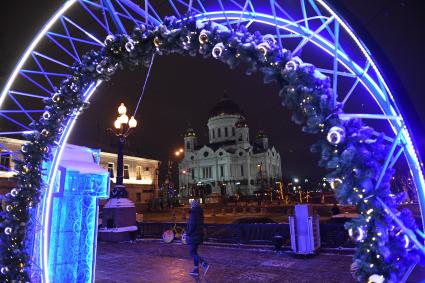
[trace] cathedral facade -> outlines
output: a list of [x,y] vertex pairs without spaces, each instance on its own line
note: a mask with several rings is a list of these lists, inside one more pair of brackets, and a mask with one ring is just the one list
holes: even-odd
[[261,130],[256,135],[254,141],[250,141],[249,127],[243,114],[238,105],[227,97],[223,97],[211,110],[207,125],[209,132],[209,144],[199,145],[197,135],[194,130],[190,128],[186,131],[184,139],[184,157],[179,164],[179,183],[182,196],[194,195],[201,187],[203,195],[212,195],[231,196],[236,194],[243,195],[252,195],[258,192],[275,186],[275,182],[282,179],[281,157],[274,147],[269,145],[268,136]]

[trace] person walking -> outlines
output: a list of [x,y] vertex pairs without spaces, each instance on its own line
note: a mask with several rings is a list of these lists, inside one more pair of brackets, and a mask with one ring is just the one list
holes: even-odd
[[201,257],[198,254],[198,248],[201,243],[202,245],[204,234],[204,216],[203,211],[198,200],[194,199],[191,203],[191,208],[189,212],[189,218],[186,229],[186,240],[189,247],[190,256],[193,258],[194,264],[194,270],[188,274],[195,276],[199,276],[199,264],[201,264],[203,268],[204,272],[204,277],[207,272],[209,268],[209,264]]

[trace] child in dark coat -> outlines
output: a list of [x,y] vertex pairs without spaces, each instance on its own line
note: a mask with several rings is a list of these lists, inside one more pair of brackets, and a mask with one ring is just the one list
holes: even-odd
[[209,264],[201,257],[198,254],[198,248],[201,243],[202,245],[203,239],[204,219],[203,210],[197,200],[193,200],[191,203],[191,208],[186,230],[186,240],[189,247],[190,255],[194,261],[194,267],[193,271],[188,274],[196,276],[200,275],[199,274],[199,264],[201,264],[204,270],[204,275],[206,274],[209,268]]

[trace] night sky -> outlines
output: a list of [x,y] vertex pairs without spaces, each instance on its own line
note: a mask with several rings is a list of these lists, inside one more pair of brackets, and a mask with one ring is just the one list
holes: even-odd
[[[264,85],[259,74],[247,77],[242,69],[231,70],[222,63],[212,59],[204,60],[199,57],[157,56],[151,72],[146,93],[137,117],[139,125],[136,131],[128,141],[127,150],[131,153],[164,161],[170,156],[175,148],[182,146],[185,129],[190,125],[195,129],[202,143],[207,141],[207,129],[206,125],[210,109],[222,97],[225,89],[230,98],[237,102],[245,113],[250,127],[251,138],[261,127],[269,135],[270,143],[276,147],[282,156],[284,176],[317,177],[324,172],[316,167],[318,156],[309,153],[310,145],[316,140],[316,136],[302,133],[298,126],[290,122],[290,111],[281,107],[277,85]],[[416,134],[415,140],[424,153],[425,137],[425,95],[423,86],[425,79],[423,68],[425,64],[425,20],[421,1],[379,0],[346,0],[344,1],[331,1],[350,22],[363,39],[376,57],[394,92],[397,100],[401,102],[401,112],[407,114],[408,122]],[[71,137],[70,142],[109,150],[113,149],[113,138],[107,134],[106,128],[111,127],[115,118],[115,112],[120,102],[124,102],[132,113],[145,78],[146,69],[118,73],[113,81],[104,83],[91,100],[91,107],[79,118],[79,122]],[[7,8],[2,4],[0,42],[0,85],[3,85],[19,56],[24,50],[36,32],[63,1],[54,0],[42,1],[15,0],[7,2]]]

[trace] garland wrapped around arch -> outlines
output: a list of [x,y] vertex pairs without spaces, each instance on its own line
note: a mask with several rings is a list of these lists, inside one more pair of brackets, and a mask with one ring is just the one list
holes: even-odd
[[[302,126],[303,132],[320,134],[320,140],[312,146],[311,150],[320,154],[319,165],[330,170],[328,177],[335,180],[337,200],[342,204],[355,204],[361,215],[346,225],[352,239],[357,242],[357,250],[354,257],[355,273],[357,281],[366,282],[372,277],[383,278],[389,282],[398,282],[410,265],[419,261],[422,254],[411,243],[405,233],[386,212],[388,208],[399,216],[407,228],[414,230],[416,225],[410,211],[406,209],[397,212],[396,206],[404,199],[404,194],[392,195],[390,189],[390,181],[393,171],[389,170],[380,178],[389,146],[382,137],[375,135],[373,129],[364,125],[360,119],[339,119],[343,109],[338,102],[335,106],[329,78],[317,71],[314,66],[292,56],[290,51],[280,49],[273,36],[247,32],[242,25],[236,32],[213,22],[198,22],[190,17],[184,20],[168,17],[161,26],[137,26],[131,35],[109,35],[105,40],[105,45],[100,51],[90,51],[72,66],[69,77],[62,81],[53,96],[45,101],[45,111],[40,120],[30,126],[35,131],[26,138],[30,141],[22,147],[23,161],[15,161],[19,184],[6,197],[6,211],[1,213],[0,252],[0,278],[1,282],[29,281],[31,264],[27,247],[27,227],[32,209],[36,206],[45,187],[42,180],[42,162],[51,159],[51,153],[67,122],[87,106],[81,97],[90,84],[99,80],[109,81],[118,69],[134,68],[140,65],[149,66],[152,56],[175,53],[194,56],[200,54],[207,58],[211,56],[234,68],[240,64],[247,66],[247,74],[257,71],[264,73],[264,83],[277,82],[281,88],[279,95],[282,99],[282,104],[292,110],[292,121]],[[381,200],[387,205],[383,207]]]

